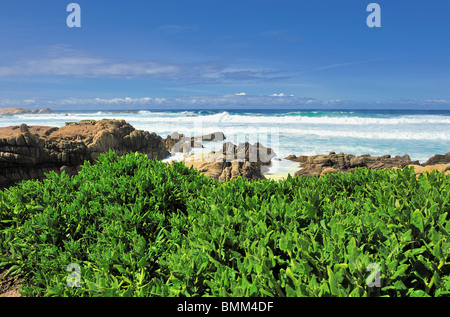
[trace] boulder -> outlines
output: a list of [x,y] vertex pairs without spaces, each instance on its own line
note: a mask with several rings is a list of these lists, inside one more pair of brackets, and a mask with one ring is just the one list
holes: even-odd
[[289,160],[290,160],[290,161],[302,163],[306,162],[306,161],[308,158],[308,156],[298,156],[298,157],[295,155],[290,155],[284,159]]
[[49,108],[44,108],[42,109],[36,109],[31,111],[32,114],[53,114],[54,112]]
[[170,153],[173,154],[180,152],[185,153],[190,152],[194,148],[203,148],[201,141],[201,139],[192,137],[186,137],[182,134],[175,132],[170,135],[168,135],[164,141],[165,146]]
[[385,155],[377,157],[373,157],[367,154],[359,156],[349,154],[330,152],[329,154],[308,156],[299,158],[294,155],[288,156],[286,159],[299,162],[302,169],[296,172],[293,176],[300,176],[304,175],[309,176],[314,176],[323,175],[328,173],[345,172],[353,172],[357,168],[368,168],[376,170],[386,168],[402,168],[410,164],[419,164],[418,161],[412,161],[408,155],[391,157],[390,155]]
[[247,142],[236,145],[230,142],[225,142],[222,147],[222,151],[217,151],[202,153],[190,154],[185,157],[184,164],[189,167],[193,167],[205,175],[221,181],[228,181],[236,178],[240,176],[244,178],[254,180],[265,179],[264,175],[271,163],[271,161],[276,155],[271,149],[264,146],[258,142],[251,144]]
[[330,173],[332,174],[333,173],[337,173],[337,170],[331,167],[327,167],[323,169],[320,175],[322,176]]
[[221,142],[225,140],[226,138],[223,132],[215,132],[210,134],[209,134],[201,136],[202,137],[194,137],[194,139],[200,139],[203,141],[208,141]]
[[70,174],[78,172],[81,165],[86,161],[95,162],[101,153],[114,149],[119,156],[131,152],[138,152],[146,154],[150,158],[163,159],[169,155],[162,138],[153,133],[135,129],[129,124],[123,120],[107,120],[93,121],[89,120],[76,123],[67,123],[62,127],[29,126],[22,124],[21,126],[0,128],[0,186],[5,187],[26,179],[40,179],[51,170],[59,172],[63,170]]
[[409,165],[409,166],[414,168],[415,174],[418,176],[420,174],[428,172],[433,172],[431,171],[437,170],[438,172],[442,172],[446,174],[444,175],[449,175],[450,173],[450,163],[446,163],[444,164],[428,165],[422,166],[424,165]]
[[201,136],[190,137],[186,137],[186,136],[177,132],[173,132],[170,136],[169,134],[164,141],[165,145],[169,152],[173,154],[180,152],[186,153],[191,151],[194,148],[202,148],[204,147],[202,143],[203,141],[210,142],[221,142],[226,139],[225,135],[221,132],[216,132],[209,134]]
[[450,152],[447,153],[443,155],[439,154],[437,154],[430,158],[424,163],[421,165],[423,166],[441,164],[445,164],[450,163]]

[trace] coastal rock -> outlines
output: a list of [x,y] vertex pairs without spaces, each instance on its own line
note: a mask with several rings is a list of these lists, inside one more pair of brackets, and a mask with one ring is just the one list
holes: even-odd
[[168,151],[172,154],[178,153],[179,152],[186,153],[190,152],[193,148],[203,148],[203,146],[200,139],[186,137],[182,134],[178,134],[177,131],[166,137],[163,141]]
[[426,166],[420,165],[409,165],[409,166],[414,168],[415,174],[418,176],[420,174],[427,172],[431,172],[435,170],[445,173],[445,175],[449,175],[450,173],[450,163],[445,163],[445,164],[425,165]]
[[210,134],[209,134],[201,136],[202,137],[194,137],[194,139],[201,139],[202,141],[217,142],[221,142],[225,140],[226,138],[223,132],[215,132]]
[[167,136],[163,141],[167,150],[172,153],[172,149],[174,146],[176,144],[182,140],[184,136],[183,135],[176,132],[171,133],[173,134]]
[[26,179],[39,179],[50,171],[65,171],[69,174],[73,174],[79,171],[79,167],[86,161],[94,162],[100,154],[111,149],[116,151],[119,156],[131,152],[138,152],[147,154],[149,158],[156,158],[160,160],[168,156],[168,152],[161,137],[145,131],[137,130],[123,120],[111,120],[89,121],[74,123],[66,123],[64,127],[28,126],[23,124],[20,126],[0,128],[0,186],[4,187]]
[[302,169],[296,172],[293,176],[303,176],[301,175],[312,176],[323,175],[327,173],[346,172],[353,172],[357,167],[374,169],[375,170],[383,169],[402,168],[408,165],[414,164],[419,165],[419,161],[412,161],[408,155],[391,157],[390,155],[385,155],[377,157],[373,157],[368,154],[357,156],[349,154],[331,152],[327,155],[317,155],[299,158],[292,156],[285,158],[294,161],[300,161],[300,166]]
[[213,142],[221,142],[226,139],[225,135],[221,132],[216,132],[209,134],[201,136],[191,137],[187,137],[182,134],[177,133],[179,132],[175,132],[170,135],[168,135],[164,141],[165,145],[169,152],[173,154],[180,152],[186,153],[191,151],[194,148],[203,148],[202,141]]
[[330,173],[333,174],[331,173],[336,173],[337,171],[337,170],[331,167],[327,167],[323,169],[320,175],[322,175],[322,176]]
[[430,158],[424,163],[421,165],[424,166],[440,164],[445,164],[450,163],[450,152],[447,153],[443,155],[437,154]]
[[276,156],[272,149],[264,146],[258,142],[251,144],[247,142],[236,145],[230,142],[225,142],[222,147],[222,151],[216,151],[205,153],[201,153],[191,154],[185,157],[184,164],[189,167],[193,167],[205,175],[221,181],[228,181],[236,178],[240,176],[244,178],[254,180],[265,179],[263,174],[267,171],[272,159]]
[[289,160],[290,160],[290,161],[302,163],[306,162],[306,161],[308,158],[308,156],[298,156],[298,157],[295,155],[290,155],[284,159]]
[[53,114],[54,112],[49,108],[44,108],[42,109],[36,109],[31,111],[32,114]]

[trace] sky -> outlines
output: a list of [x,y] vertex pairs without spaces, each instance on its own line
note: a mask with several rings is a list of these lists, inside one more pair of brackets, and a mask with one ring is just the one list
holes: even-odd
[[81,27],[67,27],[69,1],[55,0],[1,0],[0,5],[0,107],[15,107],[65,109],[125,109],[235,107],[342,107],[450,109],[450,0],[379,0],[381,27],[369,27],[367,6],[374,1],[356,0],[256,0],[113,0],[73,0],[81,7]]

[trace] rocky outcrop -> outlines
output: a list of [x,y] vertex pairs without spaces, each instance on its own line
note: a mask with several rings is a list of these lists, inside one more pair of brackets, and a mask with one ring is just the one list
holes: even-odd
[[436,171],[444,173],[447,175],[450,174],[450,152],[447,153],[442,155],[441,154],[437,154],[430,158],[424,163],[419,165],[420,164],[415,164],[410,165],[408,166],[413,167],[415,172],[417,176],[420,174],[428,172]]
[[[408,165],[419,165],[419,161],[412,161],[408,155],[391,157],[390,155],[386,155],[377,157],[373,157],[368,154],[357,156],[349,154],[331,152],[327,155],[319,155],[309,156],[305,159],[303,156],[300,160],[300,166],[302,169],[296,172],[293,176],[303,176],[301,175],[312,176],[323,175],[328,173],[345,172],[353,172],[357,167],[368,168],[376,170],[383,169],[402,168]],[[296,158],[290,156],[291,160]]]
[[300,163],[305,163],[307,161],[308,157],[309,156],[298,156],[298,157],[295,155],[289,155],[289,156],[285,158],[287,160]]
[[450,163],[445,163],[445,164],[425,165],[426,166],[416,165],[408,165],[413,168],[414,168],[415,174],[417,175],[428,172],[431,172],[435,170],[439,172],[446,173],[444,174],[449,175],[450,173]]
[[271,163],[271,159],[276,156],[272,149],[266,147],[259,143],[251,144],[247,142],[235,145],[230,142],[225,142],[222,147],[222,151],[204,153],[190,154],[185,157],[184,164],[189,167],[193,167],[205,175],[221,181],[228,181],[236,178],[240,176],[244,178],[254,180],[265,179],[264,175]]
[[5,116],[17,115],[24,114],[50,114],[54,112],[49,108],[31,110],[26,108],[22,108],[18,107],[19,108],[0,108],[0,115]]
[[180,134],[176,132],[175,132],[170,135],[168,135],[164,141],[166,147],[171,154],[174,154],[179,152],[186,153],[190,152],[193,148],[202,148],[201,140],[194,140],[194,138],[190,138],[186,137],[182,134]]
[[450,162],[450,152],[447,153],[443,155],[437,154],[432,157],[425,162],[426,163],[420,164],[423,166],[435,165],[440,164],[449,164]]
[[100,154],[111,149],[115,150],[119,156],[129,152],[138,152],[145,153],[151,158],[163,159],[169,155],[161,137],[153,133],[135,129],[123,120],[102,120],[100,121],[84,121],[76,123],[66,123],[64,127],[30,126],[23,124],[19,126],[0,128],[0,186],[5,187],[25,179],[39,179],[50,171],[65,171],[70,174],[76,173],[85,161],[94,162]]
[[31,111],[31,114],[53,114],[54,112],[49,108],[44,108],[42,109],[36,109]]
[[193,137],[186,137],[185,135],[175,132],[170,135],[168,135],[164,141],[166,147],[172,154],[180,152],[185,153],[190,152],[194,148],[203,148],[202,141],[213,142],[221,142],[226,139],[225,135],[221,132],[217,132],[201,136]]

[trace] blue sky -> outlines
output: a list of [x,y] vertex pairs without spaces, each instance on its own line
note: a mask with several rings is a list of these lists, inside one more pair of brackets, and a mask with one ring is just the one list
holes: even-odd
[[428,109],[450,109],[450,0],[417,0],[375,1],[381,6],[381,28],[369,28],[366,23],[368,1],[358,0],[279,0],[275,1],[231,0],[226,1],[204,0],[131,0],[125,1],[83,0],[73,1],[81,6],[81,28],[68,28],[66,6],[72,1],[50,0],[7,0],[0,2],[0,107],[20,106],[33,107],[49,106],[55,109],[106,108],[222,107],[247,105],[255,107],[347,106],[422,107]]

